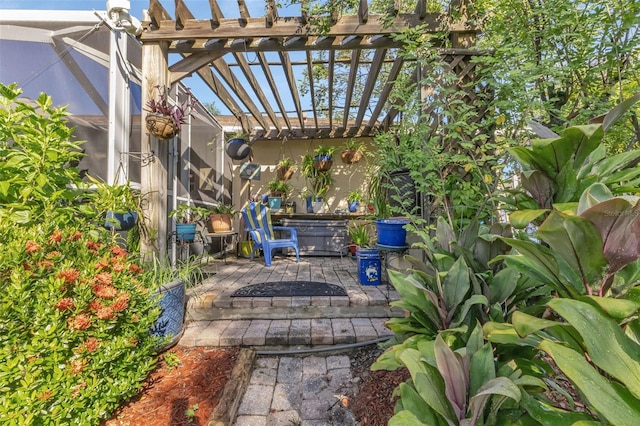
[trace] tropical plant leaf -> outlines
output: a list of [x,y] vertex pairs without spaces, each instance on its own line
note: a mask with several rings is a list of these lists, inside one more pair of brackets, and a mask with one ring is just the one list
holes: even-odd
[[596,227],[590,222],[580,217],[567,215],[553,211],[538,230],[538,235],[550,246],[552,250],[564,259],[574,271],[578,273],[586,289],[591,285],[599,283],[607,263],[602,251],[602,239]]
[[399,386],[400,399],[402,402],[403,410],[396,413],[389,421],[388,425],[406,426],[411,425],[424,425],[431,426],[445,425],[446,423],[420,396],[417,392],[414,387],[406,383],[401,383]]
[[439,216],[437,221],[436,230],[436,238],[439,244],[442,248],[448,252],[452,251],[450,244],[456,240],[455,234],[449,223],[441,216]]
[[518,284],[518,280],[521,274],[516,269],[510,268],[504,268],[494,275],[494,276],[488,284],[490,291],[490,304],[502,303],[512,295]]
[[604,135],[604,131],[602,126],[598,124],[592,125],[572,126],[564,130],[561,136],[571,143],[572,147],[572,153],[575,153],[573,167],[576,169],[583,165],[588,156],[598,147]]
[[615,273],[626,265],[636,261],[640,256],[640,200],[636,199],[632,202],[621,197],[616,197],[598,204],[584,211],[581,216],[595,225],[601,236],[604,255],[609,265],[609,273]]
[[576,201],[576,194],[578,194],[579,183],[576,175],[576,171],[572,166],[571,162],[567,162],[563,166],[555,178],[555,185],[557,190],[554,196],[554,202],[564,203]]
[[637,313],[640,308],[640,301],[608,297],[590,296],[582,296],[580,300],[603,310],[605,314],[611,317],[618,322],[621,322],[628,319]]
[[416,390],[420,396],[433,410],[444,418],[449,424],[456,424],[458,420],[452,407],[446,396],[445,387],[442,377],[436,368],[421,361],[421,354],[418,350],[412,349],[407,349],[400,354],[400,358],[407,367],[411,375]]
[[512,316],[512,324],[514,329],[520,337],[526,337],[531,334],[549,327],[562,326],[562,323],[555,321],[547,320],[529,315],[519,311],[515,311]]
[[458,242],[459,245],[467,249],[472,250],[475,244],[477,239],[480,226],[478,219],[473,219],[462,229]]
[[[571,324],[581,336],[590,358],[597,366],[624,384],[635,397],[640,399],[640,346],[626,336],[615,320],[603,313],[600,309],[578,300],[560,299],[555,299],[548,302],[549,306]],[[594,324],[597,324],[598,331],[594,333]]]
[[440,335],[437,335],[434,346],[436,365],[444,381],[446,395],[455,413],[457,419],[463,418],[466,413],[467,396],[469,385],[469,372],[465,370],[463,363],[458,354],[454,353],[444,341]]
[[580,294],[573,284],[569,285],[563,281],[563,277],[561,276],[559,264],[551,250],[538,244],[528,241],[524,241],[513,239],[502,239],[521,254],[519,255],[498,256],[494,261],[504,259],[508,264],[512,265],[522,272],[544,284],[550,285],[551,287],[565,297],[576,297]]
[[603,128],[605,132],[627,112],[634,104],[640,100],[640,91],[629,98],[623,101],[608,112],[604,118],[603,123]]
[[524,229],[530,223],[539,218],[545,214],[549,212],[549,209],[537,209],[533,210],[519,210],[509,213],[509,221],[512,226],[517,229]]
[[495,378],[495,364],[493,352],[493,349],[490,343],[486,343],[483,347],[472,355],[470,361],[469,386],[469,395],[475,395],[483,384],[494,378]]
[[593,184],[584,191],[581,196],[579,202],[578,207],[577,214],[580,215],[585,211],[594,206],[613,197],[613,195],[607,186],[603,184],[598,182],[598,183]]
[[437,423],[429,422],[425,423],[412,412],[408,410],[402,410],[394,414],[389,420],[388,426],[407,426],[411,425],[420,426],[430,426],[437,425]]
[[[521,392],[517,385],[511,380],[505,377],[496,377],[483,384],[475,395],[470,399],[469,410],[471,414],[471,418],[463,420],[460,424],[462,426],[473,426],[477,424],[478,420],[491,396],[496,395],[500,395],[512,399],[516,402],[519,402],[521,397]],[[497,410],[497,407],[492,408]]]
[[529,335],[526,337],[520,337],[514,328],[512,324],[493,322],[491,321],[484,324],[483,331],[485,337],[489,342],[502,344],[522,346],[537,347],[542,339],[538,336],[534,335]]
[[[594,419],[586,413],[573,412],[554,407],[548,403],[537,399],[523,392],[521,400],[521,405],[528,413],[532,417],[543,425],[564,426],[575,426],[577,421],[593,421]],[[595,422],[594,424],[602,424],[599,422]]]
[[555,191],[554,184],[550,177],[545,173],[539,170],[529,170],[521,172],[521,183],[523,188],[527,190],[532,197],[538,204],[541,208],[546,209],[552,208],[551,207]]
[[614,387],[611,381],[604,377],[586,361],[583,355],[558,343],[545,340],[540,343],[539,348],[552,357],[559,368],[575,386],[583,397],[584,402],[588,404],[590,408],[610,424],[618,426],[635,426],[640,418],[640,401],[636,400],[634,404],[628,402],[631,396],[624,388]]
[[449,325],[452,328],[459,327],[463,323],[469,312],[472,307],[479,304],[487,306],[488,302],[485,295],[473,295],[466,300],[458,311],[452,312],[456,314],[452,320]]
[[451,312],[455,312],[457,307],[465,298],[471,287],[469,269],[463,257],[459,257],[455,262],[452,267],[448,270],[443,282],[443,296],[447,309]]

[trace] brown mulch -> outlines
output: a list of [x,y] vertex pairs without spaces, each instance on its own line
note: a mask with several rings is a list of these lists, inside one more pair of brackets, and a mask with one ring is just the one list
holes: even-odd
[[[213,410],[218,403],[238,356],[238,348],[228,349],[176,346],[163,354],[160,361],[145,383],[143,391],[135,398],[123,407],[109,420],[101,426],[183,426],[206,425]],[[380,371],[372,372],[368,368],[383,351],[374,345],[357,349],[350,353],[353,380],[343,392],[349,397],[349,408],[362,426],[384,426],[393,414],[395,403],[391,398],[392,391],[397,385],[408,378],[407,370],[394,372]],[[176,356],[180,363],[173,365],[164,361],[165,356],[169,361]],[[189,416],[189,410],[193,411],[193,416]]]
[[[103,423],[103,426],[159,426],[206,425],[213,410],[218,403],[236,361],[239,352],[238,348],[230,349],[176,346],[161,355],[161,360],[145,382],[143,391],[114,415],[111,419]],[[179,362],[174,366],[176,358]]]
[[395,388],[410,377],[409,371],[405,368],[394,371],[371,371],[370,367],[383,350],[373,345],[360,348],[354,353],[350,353],[352,377],[354,382],[353,394],[350,399],[349,408],[361,426],[385,426],[393,415],[395,405],[397,398],[392,398],[392,394]]

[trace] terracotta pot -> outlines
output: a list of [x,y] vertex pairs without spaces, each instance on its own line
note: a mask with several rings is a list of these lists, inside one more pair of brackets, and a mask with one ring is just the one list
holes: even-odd
[[214,233],[219,232],[224,232],[232,230],[232,216],[228,214],[223,214],[211,213],[207,225],[209,231]]
[[171,139],[179,133],[179,127],[171,117],[159,114],[147,114],[145,121],[146,121],[146,127],[150,134],[161,140],[166,140]]
[[353,150],[346,150],[341,153],[341,158],[344,164],[353,164],[358,162],[362,159],[363,155],[361,151]]

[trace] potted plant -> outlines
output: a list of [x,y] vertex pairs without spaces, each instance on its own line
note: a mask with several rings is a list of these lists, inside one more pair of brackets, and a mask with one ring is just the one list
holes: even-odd
[[232,221],[236,211],[233,205],[220,203],[212,207],[207,224],[209,232],[226,232],[232,230]]
[[161,310],[160,314],[151,330],[151,334],[162,339],[162,345],[158,351],[164,351],[175,345],[183,334],[185,318],[186,298],[186,289],[202,282],[203,276],[200,263],[194,258],[190,258],[183,262],[179,262],[173,265],[167,260],[162,260],[155,257],[151,260],[142,265],[143,275],[144,280],[153,284],[156,289],[154,293]]
[[181,129],[181,125],[185,123],[185,118],[190,114],[190,109],[184,105],[174,104],[170,104],[166,89],[160,86],[156,86],[159,93],[158,99],[152,99],[147,102],[145,109],[148,113],[145,120],[147,130],[154,136],[162,140],[167,140],[176,136]]
[[356,212],[358,209],[360,202],[364,201],[364,195],[362,191],[360,190],[355,190],[348,193],[347,197],[348,207],[350,212]]
[[128,181],[124,184],[118,185],[110,185],[103,181],[87,174],[87,178],[91,185],[89,193],[91,204],[99,218],[104,221],[103,226],[107,229],[114,231],[126,231],[132,229],[136,224],[141,211],[141,194],[133,189]]
[[280,209],[283,201],[286,202],[289,193],[292,187],[284,181],[275,178],[268,183],[268,187],[270,191],[269,198],[268,196],[269,207],[272,209]]
[[314,167],[319,171],[324,172],[329,171],[333,163],[332,158],[334,153],[336,149],[334,146],[329,146],[319,145],[314,151]]
[[356,223],[348,228],[348,233],[355,248],[355,253],[357,261],[357,268],[360,285],[379,285],[381,282],[381,258],[380,253],[376,247],[373,247],[373,238],[369,228],[369,223]]
[[349,245],[349,249],[352,255],[356,256],[356,247],[369,247],[371,243],[371,234],[367,225],[363,223],[354,223],[346,229],[350,238],[351,244]]
[[242,160],[248,157],[251,152],[251,148],[247,141],[249,136],[247,133],[241,132],[236,132],[229,137],[225,145],[225,152],[234,160]]
[[313,212],[313,203],[316,202],[320,203],[318,209],[322,206],[323,199],[327,194],[330,188],[333,183],[333,179],[331,175],[330,171],[321,171],[315,167],[315,157],[311,154],[306,154],[303,158],[301,171],[307,182],[307,188],[304,192],[307,202],[307,212]]
[[292,160],[288,158],[284,158],[283,160],[279,161],[276,167],[276,172],[278,179],[285,181],[291,179],[292,176],[295,170],[295,166]]
[[176,222],[176,231],[178,240],[181,241],[192,242],[194,239],[196,231],[196,222],[205,218],[209,215],[209,210],[205,208],[193,206],[186,204],[180,204],[177,208],[170,212],[169,216],[173,218]]
[[362,158],[365,152],[364,145],[362,142],[354,138],[349,138],[344,145],[344,149],[341,154],[341,158],[344,164],[353,164],[359,162]]

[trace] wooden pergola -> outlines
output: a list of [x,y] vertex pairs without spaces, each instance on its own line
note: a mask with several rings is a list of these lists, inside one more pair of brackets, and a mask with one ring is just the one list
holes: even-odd
[[[175,17],[170,16],[160,0],[150,0],[148,11],[142,22],[143,31],[139,38],[143,46],[143,105],[155,95],[156,86],[169,87],[186,77],[197,74],[236,118],[244,132],[251,135],[251,141],[287,139],[320,139],[366,137],[389,128],[399,113],[390,100],[391,89],[397,77],[407,65],[396,50],[404,48],[391,36],[404,28],[422,27],[426,35],[448,30],[453,49],[441,49],[443,54],[451,56],[451,66],[465,74],[471,66],[468,62],[478,29],[463,22],[452,23],[448,13],[427,13],[426,0],[419,0],[413,13],[400,13],[396,2],[386,15],[369,14],[367,0],[361,0],[357,15],[343,16],[335,9],[326,20],[330,26],[321,29],[313,25],[318,20],[303,13],[299,16],[280,17],[275,0],[265,0],[265,16],[251,18],[245,0],[236,0],[240,17],[226,18],[217,0],[209,0],[211,17],[195,18],[185,0],[175,0]],[[150,164],[149,173],[143,173],[143,186],[155,199],[150,202],[150,226],[158,231],[160,251],[166,234],[166,189],[162,186],[166,181],[166,170],[161,160]],[[350,68],[342,105],[337,105],[334,99],[334,74],[338,65],[343,63]],[[316,64],[325,67],[328,105],[322,112],[316,105]],[[309,109],[303,109],[294,67],[305,66],[312,105]],[[145,135],[142,142],[143,150],[161,154],[163,148],[157,139]],[[301,63],[292,61],[292,52],[301,52],[305,60]],[[366,74],[366,80],[357,93],[353,89],[361,76]],[[292,102],[294,111],[286,111],[284,92]],[[169,53],[180,55],[180,59],[169,66]],[[256,59],[250,63],[244,55],[248,52],[254,53]],[[277,70],[285,76],[284,81],[277,81],[274,75]],[[465,9],[458,2],[450,7]],[[417,80],[418,70],[414,69],[413,78]]]

